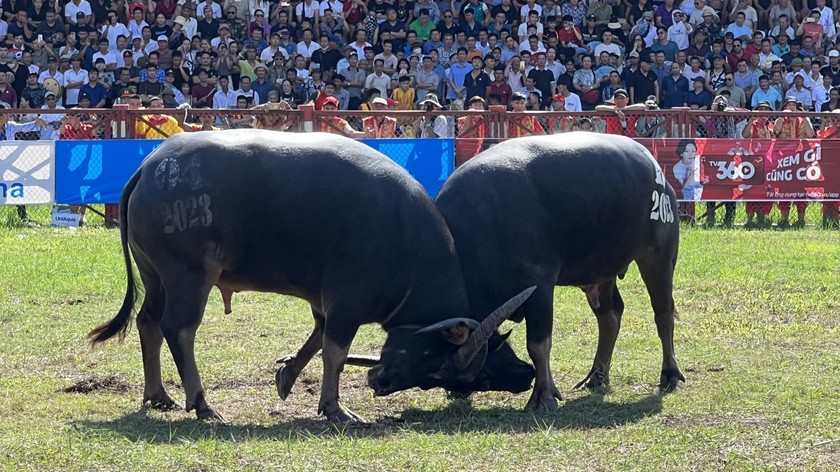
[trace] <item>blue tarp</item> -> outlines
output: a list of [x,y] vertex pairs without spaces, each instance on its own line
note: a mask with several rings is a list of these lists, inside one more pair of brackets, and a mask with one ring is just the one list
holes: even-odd
[[[118,203],[123,188],[145,157],[153,151],[163,140],[132,140],[60,141],[56,143],[56,202],[62,204]],[[408,170],[410,174],[422,184],[433,199],[443,183],[454,170],[454,139],[384,139],[361,141],[389,157]]]

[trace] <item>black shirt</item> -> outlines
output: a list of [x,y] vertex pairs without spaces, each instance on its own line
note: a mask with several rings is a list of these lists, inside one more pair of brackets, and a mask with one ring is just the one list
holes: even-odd
[[209,23],[203,19],[200,21],[198,21],[197,30],[198,34],[203,38],[210,39],[214,38],[218,36],[219,20],[214,19]]
[[547,104],[550,102],[551,94],[551,83],[555,81],[553,72],[549,70],[540,70],[536,68],[528,72],[528,77],[534,80],[535,88],[539,89],[542,95],[542,100],[543,104]]
[[832,77],[832,86],[840,85],[840,66],[837,70],[833,70],[830,65],[826,65],[820,70],[820,74],[825,77],[828,76]]
[[655,85],[657,81],[657,76],[653,71],[649,71],[645,76],[639,68],[632,76],[631,88],[633,91],[633,103],[644,103],[648,96],[655,94]]
[[436,27],[441,33],[441,38],[447,33],[452,33],[453,37],[457,36],[457,33],[463,31],[463,28],[457,23],[453,22],[452,27],[447,27],[442,19]]
[[343,57],[339,51],[331,49],[325,51],[320,49],[312,53],[311,62],[320,64],[321,70],[325,70],[336,69],[338,63]]
[[491,79],[485,72],[481,71],[478,76],[474,77],[472,72],[468,73],[464,78],[465,96],[467,103],[472,97],[477,96],[487,100],[486,93],[487,89],[491,84]]

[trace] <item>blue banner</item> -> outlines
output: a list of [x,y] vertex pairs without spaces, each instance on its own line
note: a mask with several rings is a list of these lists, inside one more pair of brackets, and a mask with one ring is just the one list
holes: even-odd
[[422,184],[431,198],[435,198],[444,181],[451,175],[454,169],[454,139],[363,139],[362,142],[384,154],[409,171],[412,176]]
[[[139,166],[143,159],[164,141],[158,140],[104,140],[90,141],[58,140],[56,144],[56,202],[62,204],[81,204],[118,203],[124,186]],[[422,184],[433,199],[442,185],[454,169],[454,139],[383,139],[361,141],[389,157],[408,170],[410,174]]]
[[117,203],[125,185],[137,169],[144,158],[164,141],[158,140],[57,140],[56,144],[56,201],[60,204],[82,204]]

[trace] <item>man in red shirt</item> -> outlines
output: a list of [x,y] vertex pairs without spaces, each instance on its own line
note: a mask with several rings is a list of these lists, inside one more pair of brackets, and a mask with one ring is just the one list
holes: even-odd
[[0,73],[0,102],[8,103],[10,107],[14,108],[18,106],[18,97],[16,92],[9,82],[6,72]]
[[513,92],[510,86],[505,79],[504,67],[499,66],[494,72],[494,80],[491,84],[490,89],[490,93],[487,98],[489,99],[491,96],[496,95],[499,97],[500,104],[507,106],[510,98]]

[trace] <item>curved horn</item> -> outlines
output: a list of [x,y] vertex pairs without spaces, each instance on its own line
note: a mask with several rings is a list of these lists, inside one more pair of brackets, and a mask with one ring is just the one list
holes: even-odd
[[462,345],[467,341],[473,331],[479,327],[479,323],[475,320],[468,318],[452,318],[433,324],[419,330],[415,331],[415,334],[424,334],[438,332],[444,336],[450,344]]
[[476,355],[492,335],[495,330],[527,300],[536,289],[535,285],[524,290],[510,299],[494,311],[484,320],[480,324],[472,333],[468,340],[461,346],[455,354],[456,367],[460,370],[469,367]]

